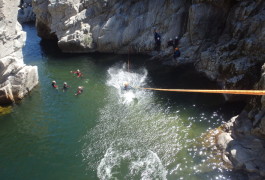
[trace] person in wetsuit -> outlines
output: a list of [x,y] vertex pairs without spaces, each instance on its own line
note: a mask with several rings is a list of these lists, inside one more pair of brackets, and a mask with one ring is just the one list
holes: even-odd
[[129,83],[127,82],[124,83],[124,88],[122,89],[127,90],[129,89]]
[[156,51],[160,51],[161,45],[161,37],[159,33],[158,34],[157,30],[154,30],[154,34],[155,44],[155,49]]
[[173,58],[174,56],[174,60],[176,60],[179,56],[180,58],[180,52],[179,48],[175,48]]
[[82,93],[83,91],[83,87],[81,86],[79,86],[75,95],[78,95]]
[[72,73],[77,75],[77,77],[82,77],[83,76],[79,69],[76,70],[78,71],[72,72],[74,71],[69,71]]
[[179,39],[177,35],[174,40],[173,47],[176,48],[177,48],[179,43]]
[[66,84],[68,83],[64,82],[63,86],[62,90],[63,88],[63,91],[66,91],[70,86]]
[[57,84],[56,86],[56,81],[52,81],[52,87],[54,88],[58,88]]

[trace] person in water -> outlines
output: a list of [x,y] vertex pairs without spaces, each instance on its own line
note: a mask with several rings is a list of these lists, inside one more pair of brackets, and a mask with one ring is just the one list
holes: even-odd
[[129,83],[127,82],[124,83],[124,88],[122,89],[127,90],[129,89]]
[[76,70],[78,71],[72,72],[74,71],[70,71],[70,73],[76,74],[78,78],[79,77],[82,77],[83,76],[79,69]]
[[125,91],[129,90],[134,89],[134,88],[130,86],[128,82],[124,82],[124,85],[123,90],[127,90]]
[[57,84],[56,86],[56,81],[52,81],[52,87],[54,88],[58,88]]
[[63,91],[66,91],[70,86],[66,84],[68,83],[64,82],[63,86],[62,90],[63,88]]
[[78,95],[82,93],[83,91],[83,87],[81,86],[79,86],[75,95]]

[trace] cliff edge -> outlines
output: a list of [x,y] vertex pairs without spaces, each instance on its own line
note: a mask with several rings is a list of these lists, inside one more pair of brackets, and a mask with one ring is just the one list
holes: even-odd
[[32,88],[38,84],[38,74],[36,66],[28,66],[24,64],[23,60],[22,49],[26,36],[25,32],[22,31],[22,27],[17,21],[17,16],[18,10],[19,0],[10,1],[6,0],[0,0],[0,19],[1,17],[0,26],[0,40],[1,45],[0,52],[0,104],[10,104],[19,100],[23,98]]

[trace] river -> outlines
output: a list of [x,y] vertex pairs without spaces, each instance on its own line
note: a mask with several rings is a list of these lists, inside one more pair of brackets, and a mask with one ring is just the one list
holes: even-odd
[[[136,88],[125,91],[121,88],[126,80],[133,87],[186,88],[217,88],[216,84],[207,80],[188,66],[173,70],[147,61],[147,57],[141,56],[129,56],[130,62],[129,72],[127,64],[128,56],[108,54],[62,54],[52,43],[40,42],[33,25],[23,25],[24,29],[27,33],[27,40],[23,51],[25,64],[38,66],[40,83],[26,98],[12,107],[12,112],[0,116],[0,179],[25,179],[29,180],[42,179],[81,179],[103,179],[141,179],[145,180],[154,179],[189,179],[244,179],[238,173],[222,168],[223,164],[216,149],[204,146],[203,135],[207,130],[217,127],[224,121],[238,113],[243,106],[242,104],[225,104],[223,97],[219,95],[193,94],[165,92],[154,92]],[[78,78],[69,72],[81,69],[84,77]],[[78,96],[74,95],[78,86],[84,86],[84,92]],[[61,89],[64,81],[71,86],[66,92]],[[52,88],[51,80],[56,80],[59,89]]]

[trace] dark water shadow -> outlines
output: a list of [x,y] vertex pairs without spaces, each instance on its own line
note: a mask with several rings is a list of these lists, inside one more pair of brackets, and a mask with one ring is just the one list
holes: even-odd
[[[192,64],[189,64],[177,67],[160,66],[153,64],[152,65],[148,65],[149,69],[149,74],[152,80],[151,85],[156,88],[173,89],[221,89],[218,83],[210,80],[201,73],[196,71]],[[181,104],[187,107],[196,106],[197,109],[203,111],[205,110],[210,111],[217,111],[224,115],[226,119],[239,114],[245,106],[245,102],[241,101],[233,102],[226,102],[224,96],[221,94],[192,93],[184,93],[168,92],[156,91],[155,93],[165,101],[169,101],[171,105],[172,104]]]

